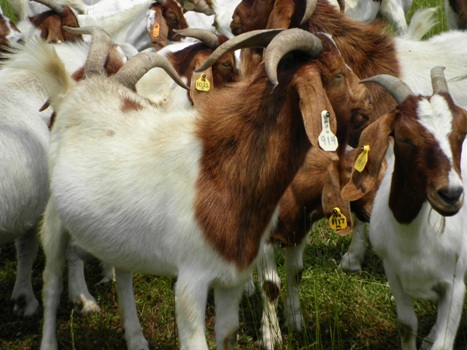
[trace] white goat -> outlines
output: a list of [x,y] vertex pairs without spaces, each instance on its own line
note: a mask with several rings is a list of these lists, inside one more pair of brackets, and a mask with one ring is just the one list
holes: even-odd
[[[320,112],[324,109],[330,111],[330,123],[334,126],[334,115],[327,99],[317,96],[305,87],[315,83],[316,76],[310,68],[321,49],[321,40],[299,29],[287,31],[273,39],[266,52],[266,74],[262,65],[251,79],[214,92],[198,108],[198,112],[173,113],[168,115],[118,82],[128,69],[123,68],[116,78],[91,76],[75,86],[66,76],[36,68],[36,73],[45,76],[57,117],[52,133],[50,153],[51,195],[45,214],[41,237],[46,257],[43,297],[45,318],[41,349],[56,349],[56,314],[61,290],[64,254],[69,237],[65,232],[65,228],[82,248],[116,267],[117,287],[128,349],[146,349],[147,345],[137,317],[131,283],[132,272],[178,275],[175,291],[177,319],[181,348],[207,349],[204,320],[208,288],[213,287],[216,301],[216,341],[218,349],[231,348],[238,325],[238,306],[244,283],[277,215],[276,206],[283,192],[302,162],[312,143],[316,148],[321,126]],[[279,58],[297,44],[303,47],[303,43],[311,44],[309,60],[292,61],[276,76],[277,62],[271,62],[268,57]],[[280,81],[282,89],[275,89],[271,81]],[[266,36],[276,35],[277,31],[265,31]],[[281,54],[274,54],[276,49],[283,50]]]
[[467,175],[467,156],[462,147],[467,130],[467,111],[455,105],[449,93],[442,67],[436,67],[432,69],[433,95],[429,97],[417,96],[399,79],[386,75],[371,78],[364,81],[378,83],[390,92],[398,104],[396,110],[381,117],[367,128],[362,134],[359,146],[369,145],[368,162],[362,172],[354,171],[350,183],[344,187],[342,195],[349,200],[357,198],[373,187],[375,174],[385,158],[388,167],[382,182],[377,191],[371,216],[369,236],[373,248],[383,261],[385,271],[395,300],[403,350],[416,350],[417,320],[412,303],[413,299],[430,299],[438,302],[437,320],[426,340],[423,347],[434,350],[453,349],[455,338],[463,307],[465,290],[464,277],[467,270],[467,237],[464,230],[467,211],[464,201],[463,184]]

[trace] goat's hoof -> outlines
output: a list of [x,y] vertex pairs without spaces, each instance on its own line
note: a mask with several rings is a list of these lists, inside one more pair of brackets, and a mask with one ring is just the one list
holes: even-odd
[[101,311],[100,307],[99,306],[96,301],[92,300],[87,300],[83,298],[74,302],[74,311],[80,314],[85,314],[100,313]]
[[14,306],[13,311],[16,316],[20,318],[27,317],[31,317],[37,314],[39,309],[39,303],[37,299],[33,297],[28,299],[25,295],[20,295],[20,296],[13,299],[14,303]]

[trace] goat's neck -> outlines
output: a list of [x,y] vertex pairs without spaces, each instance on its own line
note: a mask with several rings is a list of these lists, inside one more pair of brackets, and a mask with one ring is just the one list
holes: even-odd
[[267,78],[258,85],[252,87],[242,83],[234,88],[220,90],[210,101],[209,115],[200,107],[200,115],[205,117],[200,120],[198,135],[203,143],[203,150],[200,175],[198,181],[198,196],[196,206],[196,217],[209,242],[229,261],[236,264],[240,268],[247,268],[256,257],[264,234],[271,220],[280,198],[303,162],[310,145],[305,132],[298,104],[298,96],[294,96],[283,88],[265,89]]

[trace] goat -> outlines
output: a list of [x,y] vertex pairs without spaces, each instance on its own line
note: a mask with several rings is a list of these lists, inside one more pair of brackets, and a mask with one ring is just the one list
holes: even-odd
[[461,315],[465,291],[464,277],[467,269],[467,241],[464,230],[467,207],[463,205],[464,197],[463,187],[467,166],[467,156],[461,150],[467,130],[467,111],[456,105],[449,92],[443,71],[445,67],[434,67],[431,72],[434,95],[426,97],[414,94],[408,86],[398,78],[384,75],[364,80],[381,85],[389,91],[399,105],[395,110],[379,118],[362,133],[359,146],[369,145],[370,149],[366,165],[358,171],[353,171],[351,181],[342,189],[342,196],[350,200],[358,198],[374,186],[374,176],[384,158],[387,163],[387,170],[375,196],[369,232],[372,247],[381,259],[395,300],[402,348],[416,350],[417,320],[412,303],[412,299],[427,299],[438,301],[437,320],[425,342],[432,342],[431,349],[452,349]]
[[[39,304],[34,296],[31,283],[32,265],[35,259],[39,243],[36,235],[38,223],[45,209],[49,194],[47,158],[51,112],[41,109],[47,99],[42,80],[24,69],[18,69],[17,64],[29,57],[40,56],[40,51],[35,50],[35,42],[43,42],[38,38],[32,38],[26,42],[25,46],[15,45],[8,49],[13,52],[6,56],[0,71],[0,90],[3,97],[0,103],[0,143],[2,147],[0,172],[2,176],[2,183],[0,187],[0,213],[0,244],[15,241],[17,253],[18,267],[15,286],[11,297],[15,304],[14,311],[19,316],[30,316],[36,312]],[[69,297],[84,312],[99,310],[94,298],[88,293],[82,274],[81,262],[76,258],[73,252],[69,252]],[[79,74],[79,67],[84,64],[88,47],[83,43],[63,43],[55,48],[64,63],[65,70],[69,75],[73,71],[76,78]],[[105,68],[109,73],[112,65],[123,65],[122,55],[110,55]]]
[[[177,319],[181,348],[207,349],[204,326],[204,316],[208,289],[213,286],[216,302],[216,341],[218,349],[230,348],[238,325],[238,306],[244,284],[277,216],[277,203],[302,163],[309,148],[318,146],[318,138],[321,131],[321,110],[330,111],[329,122],[335,133],[335,115],[324,93],[314,91],[320,78],[313,66],[322,48],[321,40],[309,33],[296,29],[279,34],[280,30],[261,33],[270,37],[277,35],[267,47],[265,64],[249,79],[212,92],[204,98],[195,111],[157,115],[164,112],[119,82],[131,68],[124,69],[139,56],[129,61],[114,78],[92,76],[75,85],[66,75],[51,76],[41,70],[36,73],[50,76],[47,85],[58,118],[52,132],[50,151],[51,196],[45,212],[41,238],[46,257],[43,294],[44,310],[43,349],[56,349],[55,320],[61,286],[64,252],[70,234],[82,248],[116,268],[116,282],[128,348],[148,348],[137,319],[131,284],[131,272],[178,275],[175,289]],[[278,60],[296,44],[308,53],[290,52],[278,65]],[[75,157],[75,147],[83,142],[88,146]],[[280,89],[276,89],[270,81],[279,82]],[[96,112],[106,117],[95,119]],[[68,194],[64,197],[62,191],[66,186]],[[329,157],[335,158],[335,153],[328,152]],[[303,42],[310,46],[304,49]]]

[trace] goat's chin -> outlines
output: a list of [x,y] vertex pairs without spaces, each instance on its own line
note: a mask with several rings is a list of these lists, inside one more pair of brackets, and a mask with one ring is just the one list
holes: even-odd
[[441,215],[446,217],[456,215],[462,207],[464,200],[463,195],[457,202],[453,203],[449,203],[447,202],[437,195],[433,195],[435,196],[429,196],[429,201],[433,209],[439,213]]

